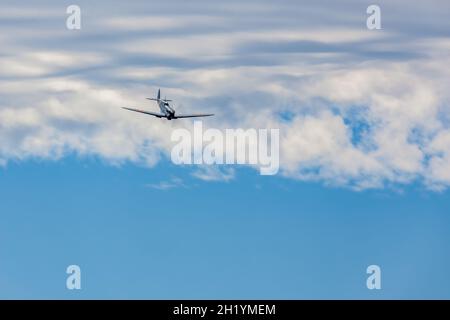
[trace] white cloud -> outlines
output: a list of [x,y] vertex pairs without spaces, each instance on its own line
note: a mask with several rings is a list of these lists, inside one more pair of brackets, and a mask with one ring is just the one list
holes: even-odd
[[133,31],[160,31],[183,28],[201,27],[206,28],[209,26],[216,26],[224,23],[222,17],[218,16],[196,15],[192,14],[188,15],[171,14],[173,15],[145,15],[141,16],[131,15],[133,16],[119,15],[114,17],[110,17],[96,21],[99,28],[106,28],[114,30]]
[[[61,17],[50,7],[39,13],[49,21],[45,26],[35,25],[29,18],[31,10],[10,9],[10,15],[25,20],[23,24],[5,21],[3,27],[10,32],[1,34],[0,64],[0,166],[11,160],[24,160],[34,157],[56,160],[69,154],[97,156],[115,165],[126,161],[152,166],[170,153],[172,128],[181,127],[192,129],[189,120],[166,122],[121,110],[122,106],[139,106],[150,109],[156,107],[145,100],[159,87],[173,100],[179,112],[212,111],[217,115],[205,121],[204,127],[231,128],[280,128],[280,171],[283,176],[296,179],[311,180],[361,189],[422,181],[431,189],[443,189],[450,185],[450,95],[448,91],[450,40],[441,33],[447,28],[446,19],[429,21],[417,16],[422,26],[432,25],[414,40],[413,33],[405,34],[403,24],[396,25],[394,20],[380,32],[366,30],[361,14],[353,9],[330,8],[331,14],[324,17],[313,4],[301,6],[284,5],[277,8],[279,15],[264,15],[274,9],[271,3],[259,3],[260,15],[254,15],[251,10],[234,11],[236,2],[224,3],[219,11],[203,6],[181,15],[182,7],[170,14],[157,14],[166,10],[163,4],[152,12],[133,12],[132,7],[122,14],[109,15],[94,6],[96,21],[87,19],[78,33],[52,27]],[[201,167],[194,170],[193,176],[208,181],[231,181],[237,174],[233,168]],[[169,188],[177,184],[173,182],[159,184],[159,188]],[[293,119],[283,120],[279,115],[288,111]],[[90,8],[81,8],[84,15]],[[413,4],[407,9],[415,12]]]
[[441,189],[446,186],[450,184],[450,130],[447,129],[440,132],[433,138],[427,148],[431,158],[430,158],[426,176],[428,184],[433,188]]
[[231,167],[206,166],[199,166],[196,171],[194,171],[192,175],[197,178],[206,181],[220,181],[225,182],[233,180],[235,176],[235,170]]
[[151,184],[147,184],[146,186],[150,188],[158,190],[165,191],[175,188],[184,188],[188,187],[184,184],[183,180],[177,177],[172,177],[172,178],[166,181],[161,181],[157,183]]

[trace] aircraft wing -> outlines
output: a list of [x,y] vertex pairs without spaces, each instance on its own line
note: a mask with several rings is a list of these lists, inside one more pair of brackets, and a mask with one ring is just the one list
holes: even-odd
[[160,113],[155,113],[132,108],[123,107],[123,109],[129,110],[132,111],[146,114],[154,116],[159,118],[164,117],[165,117],[165,115]]
[[212,116],[215,114],[183,114],[185,115],[181,114],[175,114],[175,115],[174,119],[181,118],[186,118],[199,117],[203,117]]

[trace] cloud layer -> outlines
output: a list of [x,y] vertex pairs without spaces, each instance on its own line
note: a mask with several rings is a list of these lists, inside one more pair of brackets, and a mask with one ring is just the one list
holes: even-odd
[[[450,6],[445,0],[422,3],[381,1],[383,30],[367,30],[365,25],[367,3],[356,1],[340,2],[260,1],[212,3],[207,1],[175,1],[159,4],[137,1],[131,5],[120,2],[79,2],[82,14],[82,30],[74,31],[65,30],[66,8],[56,1],[24,4],[1,3],[0,67],[0,164],[34,157],[56,160],[69,154],[100,157],[113,165],[128,162],[152,166],[170,155],[172,129],[178,127],[191,128],[192,121],[165,122],[126,112],[121,106],[156,108],[143,98],[153,95],[158,87],[173,100],[179,112],[211,111],[217,114],[203,125],[218,128],[280,128],[280,174],[290,178],[315,181],[361,189],[419,182],[432,189],[441,190],[450,185],[450,94],[447,87],[450,82],[450,23],[444,13],[449,12]],[[231,179],[239,172],[204,169],[193,174],[204,180]]]

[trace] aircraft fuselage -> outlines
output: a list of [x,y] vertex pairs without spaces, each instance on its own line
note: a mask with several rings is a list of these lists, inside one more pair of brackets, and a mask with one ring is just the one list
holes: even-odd
[[175,110],[172,108],[170,106],[168,102],[162,100],[158,100],[158,104],[162,114],[164,114],[167,119],[170,120],[174,118],[175,116]]

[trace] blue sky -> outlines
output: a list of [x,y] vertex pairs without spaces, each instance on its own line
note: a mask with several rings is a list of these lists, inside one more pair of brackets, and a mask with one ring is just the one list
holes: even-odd
[[[381,1],[382,30],[366,30],[367,1],[257,1],[216,3],[203,1],[175,1],[164,2],[81,1],[82,30],[70,31],[65,28],[66,6],[73,3],[3,1],[0,7],[0,222],[0,298],[287,298],[450,298],[449,203],[450,168],[449,71],[450,31],[448,2]],[[192,129],[192,120],[164,121],[124,111],[119,107],[132,106],[156,110],[145,98],[154,95],[159,86],[180,112],[213,112],[217,115],[203,123],[206,128],[280,128],[280,172],[275,176],[261,176],[256,168],[248,166],[176,166],[170,161],[171,133],[176,128]],[[82,267],[82,290],[67,291],[65,270],[72,263]],[[382,269],[382,290],[366,289],[366,268],[373,263]]]
[[[1,298],[316,298],[448,298],[450,257],[448,251],[449,193],[430,193],[414,186],[402,193],[388,191],[355,191],[322,187],[316,184],[292,182],[281,178],[260,176],[252,170],[243,170],[238,180],[225,183],[190,181],[184,170],[172,165],[159,165],[153,170],[135,166],[109,167],[97,161],[68,159],[55,163],[29,162],[25,164],[15,164],[2,171],[0,184],[2,192],[1,257]],[[65,268],[70,264],[78,264],[82,271],[82,290],[70,291],[65,288]],[[369,291],[366,287],[366,266],[377,263],[382,269],[382,289]],[[173,175],[186,178],[186,187],[163,191],[148,187],[148,183],[168,179]]]

